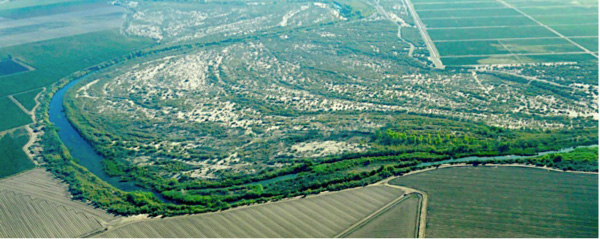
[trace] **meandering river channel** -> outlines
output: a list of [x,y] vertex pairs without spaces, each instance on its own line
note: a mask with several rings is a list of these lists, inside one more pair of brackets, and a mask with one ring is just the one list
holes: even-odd
[[[104,158],[94,151],[93,147],[85,140],[68,120],[63,105],[64,98],[67,91],[80,81],[87,77],[82,77],[67,84],[54,94],[51,100],[49,110],[49,119],[58,129],[58,136],[68,149],[70,153],[74,158],[78,159],[80,164],[103,180],[119,189],[126,191],[134,191],[138,190],[151,192],[160,199],[166,202],[174,202],[163,197],[160,193],[140,187],[131,182],[122,182],[119,177],[111,177],[103,171],[102,161]],[[481,157],[474,156],[427,163],[421,163],[422,166],[431,166],[454,162],[481,161],[520,159],[532,157],[553,153],[574,151],[573,147],[560,150],[543,152],[533,156],[527,156],[509,155],[503,156]],[[295,178],[297,174],[289,174],[262,181],[255,183],[266,184]],[[582,146],[583,147],[593,147],[598,145]]]

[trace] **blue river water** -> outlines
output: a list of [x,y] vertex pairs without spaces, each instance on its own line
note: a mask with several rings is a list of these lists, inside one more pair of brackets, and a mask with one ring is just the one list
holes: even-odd
[[111,177],[103,171],[102,161],[104,158],[96,152],[93,148],[79,133],[67,119],[63,103],[66,92],[85,77],[74,80],[69,83],[55,93],[51,100],[49,110],[49,119],[58,129],[58,135],[60,139],[69,151],[72,157],[79,160],[79,164],[83,166],[102,180],[124,191],[144,191],[151,192],[163,201],[168,202],[172,202],[161,195],[161,194],[154,191],[137,186],[135,183],[130,181],[126,182],[121,181],[119,177]]
[[[104,181],[124,191],[144,191],[151,192],[164,202],[174,202],[165,198],[161,194],[151,190],[140,187],[131,182],[122,182],[119,177],[112,177],[104,172],[102,163],[103,157],[94,151],[92,147],[79,133],[68,120],[65,113],[63,103],[66,92],[85,77],[83,77],[69,83],[55,93],[50,102],[49,115],[50,122],[54,124],[58,129],[58,135],[61,140],[68,149],[73,158],[78,159],[80,164]],[[420,166],[432,166],[455,162],[479,161],[483,162],[491,160],[503,160],[529,158],[546,154],[571,151],[575,148],[566,148],[561,150],[542,152],[532,156],[527,156],[509,155],[503,156],[481,157],[476,156],[425,163],[421,163]],[[249,184],[260,184],[264,185],[280,181],[290,180],[296,178],[298,174],[289,174]],[[594,147],[598,145],[592,145],[590,146],[580,146],[583,147]]]

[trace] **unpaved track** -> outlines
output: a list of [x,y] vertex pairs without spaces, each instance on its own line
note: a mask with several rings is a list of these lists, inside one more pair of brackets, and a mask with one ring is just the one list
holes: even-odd
[[401,30],[403,26],[393,19],[385,9],[379,4],[379,0],[375,0],[375,7],[378,12],[398,27],[397,33],[397,37],[402,41],[408,44],[409,45],[409,49],[408,56],[412,58],[413,54],[415,47],[412,43],[406,40],[402,37]]
[[424,41],[430,54],[430,60],[434,63],[435,68],[440,69],[445,69],[445,67],[440,59],[440,55],[438,51],[431,38],[426,30],[424,25],[417,13],[411,1],[409,0],[405,0],[407,6],[410,12],[413,17],[415,24],[419,30]]
[[[334,238],[341,238],[345,237],[349,235],[358,228],[368,223],[375,218],[385,212],[392,207],[397,205],[406,199],[413,193],[423,195],[420,193],[416,193],[414,189],[410,189],[406,190],[404,188],[393,185],[385,184],[385,186],[402,189],[407,193],[399,197],[382,207],[366,217],[334,236]],[[417,229],[417,236],[419,233],[420,229]],[[420,227],[419,222],[416,224]],[[420,196],[421,200],[424,197]]]
[[33,123],[26,125],[25,128],[28,133],[29,139],[27,143],[22,147],[22,149],[26,154],[32,162],[34,162],[37,166],[38,162],[34,160],[34,156],[30,151],[29,149],[38,138],[40,136],[41,132],[39,133],[35,133],[31,127],[36,121],[36,116],[35,114],[36,110],[40,104],[39,98],[46,89],[45,86],[42,91],[35,96],[34,100],[36,103],[34,107],[32,108],[30,116],[31,116]]
[[425,238],[426,223],[427,217],[427,210],[428,196],[426,193],[413,188],[411,188],[395,185],[389,184],[389,181],[398,177],[391,177],[389,178],[384,180],[380,182],[380,183],[389,187],[397,188],[403,190],[408,194],[415,193],[413,194],[418,194],[421,196],[421,200],[420,211],[419,216],[417,237],[420,238]]

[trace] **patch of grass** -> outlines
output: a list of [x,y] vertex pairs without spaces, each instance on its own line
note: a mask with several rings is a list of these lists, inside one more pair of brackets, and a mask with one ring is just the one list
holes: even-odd
[[578,148],[573,151],[565,153],[559,153],[549,154],[529,159],[520,160],[519,163],[523,163],[532,164],[539,166],[546,166],[566,170],[589,171],[598,171],[598,147],[590,147],[588,148]]
[[0,108],[2,111],[0,114],[0,131],[1,131],[21,126],[32,122],[31,118],[7,97],[2,97],[0,100]]
[[23,105],[26,109],[31,110],[32,110],[35,105],[36,104],[34,99],[37,95],[37,94],[41,92],[41,90],[34,90],[14,95],[12,96]]
[[0,178],[6,177],[33,168],[34,166],[33,162],[30,160],[22,149],[22,148],[28,140],[28,136],[25,130],[18,130],[16,131],[5,135],[0,138]]
[[488,167],[456,167],[433,170],[405,176],[393,180],[389,183],[420,189],[429,195],[426,237],[432,237],[550,237],[598,237],[598,175],[592,175],[552,172],[538,169],[507,167],[492,168]]

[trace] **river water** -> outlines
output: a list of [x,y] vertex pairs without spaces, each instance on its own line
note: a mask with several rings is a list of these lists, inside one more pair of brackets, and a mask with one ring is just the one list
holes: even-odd
[[[165,198],[160,193],[137,186],[132,182],[122,182],[119,177],[111,177],[103,171],[102,161],[104,158],[94,151],[92,147],[79,133],[67,119],[63,104],[65,93],[78,82],[87,77],[83,77],[69,83],[55,93],[50,102],[49,115],[50,122],[54,124],[58,129],[58,136],[68,149],[73,158],[78,159],[80,164],[85,167],[101,179],[114,186],[124,191],[144,191],[151,192],[164,202],[173,202]],[[421,163],[420,166],[431,166],[454,162],[481,161],[520,159],[539,156],[545,154],[574,151],[573,147],[560,150],[543,152],[533,156],[526,156],[510,155],[502,156],[480,157],[475,156],[425,163]],[[295,178],[298,174],[289,174],[249,184],[268,184],[279,181],[289,180]],[[595,147],[595,145],[581,147]]]
[[133,181],[124,182],[120,181],[120,177],[112,177],[105,173],[103,169],[102,161],[104,158],[96,152],[93,148],[79,133],[67,119],[63,103],[66,92],[78,82],[86,78],[84,77],[75,80],[69,83],[55,93],[51,100],[49,110],[49,119],[58,129],[58,135],[60,139],[69,151],[72,157],[79,160],[79,164],[83,166],[104,181],[123,191],[142,191],[151,192],[163,201],[168,202],[172,202],[161,195],[161,194],[154,191],[137,186]]

